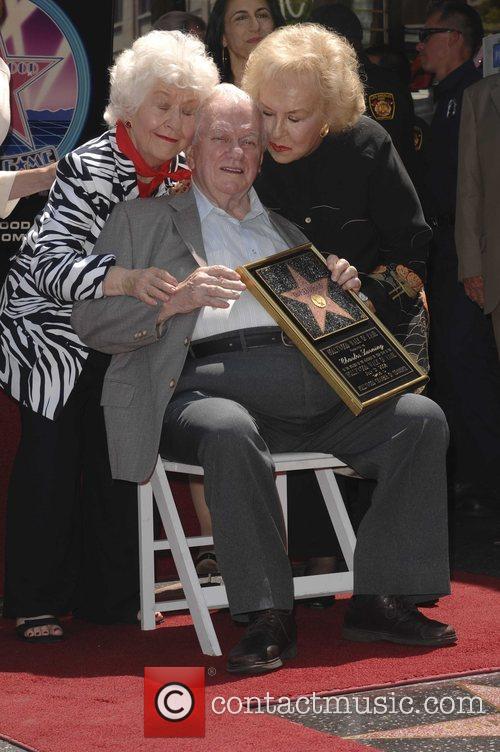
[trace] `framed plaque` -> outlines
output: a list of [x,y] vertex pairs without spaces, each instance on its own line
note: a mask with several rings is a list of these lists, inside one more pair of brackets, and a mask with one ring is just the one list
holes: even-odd
[[308,243],[236,268],[248,289],[266,309],[278,324],[316,369],[335,390],[355,415],[363,410],[401,392],[423,387],[428,376],[356,294],[344,290],[333,281],[325,260],[312,244]]

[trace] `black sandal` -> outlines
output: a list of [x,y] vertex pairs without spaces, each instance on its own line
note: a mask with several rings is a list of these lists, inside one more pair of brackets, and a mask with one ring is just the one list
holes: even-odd
[[25,634],[30,629],[43,626],[56,626],[62,629],[60,622],[56,617],[45,617],[40,619],[34,618],[30,619],[26,619],[23,623],[16,626],[16,633],[19,639],[31,643],[40,643],[47,644],[62,641],[64,638],[64,634],[58,635],[52,634],[36,636],[34,635],[29,637]]
[[[216,554],[212,551],[201,551],[196,557],[194,561],[195,568],[197,573],[200,577],[211,577],[220,576],[219,567],[218,569]],[[204,568],[201,566],[206,562],[214,562],[216,567],[212,568],[211,566],[212,571],[204,571]]]

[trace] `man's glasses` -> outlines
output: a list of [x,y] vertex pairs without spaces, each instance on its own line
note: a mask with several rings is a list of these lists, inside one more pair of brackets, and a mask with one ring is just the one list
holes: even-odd
[[440,28],[427,28],[421,29],[418,33],[420,43],[426,43],[430,37],[434,35],[434,34],[445,33],[453,32],[462,33],[460,30],[452,28],[444,28],[438,27]]

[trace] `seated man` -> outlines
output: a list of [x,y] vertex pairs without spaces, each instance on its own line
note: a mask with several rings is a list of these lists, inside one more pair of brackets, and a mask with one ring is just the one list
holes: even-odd
[[[442,646],[457,640],[453,628],[425,617],[400,596],[449,591],[446,510],[445,456],[448,434],[442,411],[425,397],[412,394],[401,395],[355,417],[295,347],[285,345],[272,318],[247,292],[232,267],[307,241],[303,234],[286,220],[263,209],[252,187],[265,148],[262,115],[246,94],[225,83],[208,98],[199,112],[195,138],[189,157],[194,187],[186,194],[118,204],[98,240],[97,251],[112,250],[123,267],[161,266],[181,280],[169,301],[156,309],[131,298],[105,298],[76,304],[72,321],[80,337],[92,347],[115,355],[106,376],[102,395],[113,477],[142,483],[152,472],[160,443],[163,456],[204,467],[206,498],[212,516],[215,546],[233,615],[250,621],[244,637],[230,653],[227,670],[250,675],[278,668],[296,652],[292,575],[284,544],[283,522],[273,475],[272,452],[307,451],[332,452],[362,475],[379,480],[372,504],[359,529],[355,558],[354,589],[342,635],[352,640],[386,640],[413,645]],[[327,259],[333,278],[346,288],[360,289],[355,269],[332,255]]]

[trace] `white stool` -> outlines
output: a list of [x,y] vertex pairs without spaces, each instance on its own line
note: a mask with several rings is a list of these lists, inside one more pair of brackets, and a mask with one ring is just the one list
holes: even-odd
[[[213,539],[208,536],[197,536],[186,538],[166,473],[171,472],[193,475],[203,475],[203,468],[164,460],[159,457],[150,482],[138,486],[141,620],[142,630],[155,629],[155,611],[170,611],[189,609],[202,651],[205,655],[221,655],[221,651],[208,609],[227,607],[228,603],[224,584],[201,588],[190,551],[191,547],[213,544]],[[346,563],[348,572],[294,577],[294,593],[296,598],[314,597],[353,591],[353,558],[356,539],[334,473],[357,477],[354,471],[332,455],[320,453],[273,454],[276,473],[276,483],[286,526],[287,518],[287,472],[294,470],[314,470]],[[173,601],[155,602],[154,551],[171,550],[185,598]],[[153,494],[167,536],[167,540],[155,540],[153,528]]]

